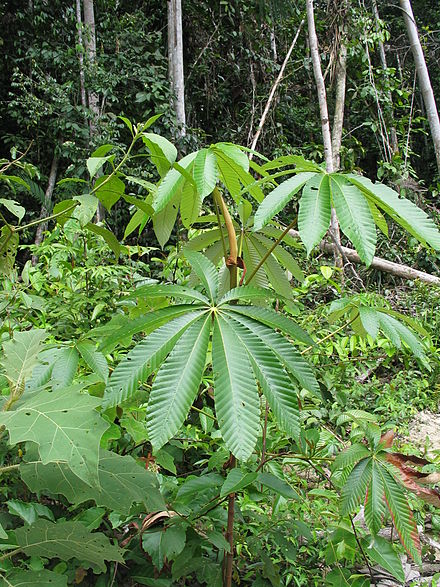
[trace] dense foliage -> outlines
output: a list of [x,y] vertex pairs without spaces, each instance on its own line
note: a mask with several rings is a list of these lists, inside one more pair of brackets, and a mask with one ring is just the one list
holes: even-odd
[[[328,18],[337,3],[317,2],[319,35],[329,44],[327,68],[332,71],[332,32],[347,34],[349,80],[347,134],[341,150],[341,170],[328,173],[322,159],[319,119],[305,37],[299,41],[259,152],[247,148],[280,60],[303,16],[290,2],[227,2],[184,5],[188,130],[182,137],[175,124],[163,29],[167,18],[160,3],[117,2],[95,3],[98,60],[85,64],[87,88],[100,96],[100,119],[80,101],[80,63],[75,6],[35,1],[11,8],[3,1],[3,19],[10,31],[1,39],[9,54],[1,69],[4,149],[0,160],[1,390],[0,433],[0,583],[6,585],[170,585],[339,586],[367,587],[380,572],[404,585],[407,577],[406,556],[417,566],[436,556],[419,536],[428,528],[440,532],[439,451],[412,444],[407,425],[417,411],[438,411],[439,340],[437,312],[438,286],[412,282],[407,288],[368,269],[378,251],[435,273],[440,247],[435,205],[436,173],[431,147],[423,143],[424,118],[412,99],[411,70],[404,64],[384,72],[373,59],[378,43],[393,33],[396,56],[404,49],[403,28],[393,7],[385,7],[379,29],[368,6],[352,2]],[[344,244],[355,247],[364,268],[323,259],[320,244],[329,229],[334,208]],[[391,123],[396,129],[400,149],[390,157],[382,135]],[[49,223],[42,242],[35,243],[35,230]],[[426,30],[426,47],[435,54],[437,43]],[[440,20],[437,6],[431,7],[430,18]]]

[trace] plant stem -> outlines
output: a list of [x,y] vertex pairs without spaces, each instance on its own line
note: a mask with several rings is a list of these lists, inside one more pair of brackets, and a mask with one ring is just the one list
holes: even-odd
[[19,232],[31,227],[54,219],[73,210],[79,203],[79,201],[73,205],[57,213],[44,218],[35,220],[27,224],[13,228],[13,232]]
[[[357,316],[356,317],[352,319],[347,323],[343,325],[333,332],[330,333],[321,339],[316,342],[316,345],[320,344],[331,338],[347,327],[352,323],[353,323]],[[302,355],[313,349],[315,345],[312,345],[301,351],[301,355]]]
[[14,464],[16,465],[12,465],[0,467],[0,475],[3,473],[5,473],[19,468],[20,465],[18,464]]
[[284,238],[293,227],[296,223],[296,217],[284,230],[283,232],[270,248],[260,260],[257,265],[246,280],[246,285],[249,285],[250,281],[251,281],[258,271],[266,261],[273,251]]
[[[234,554],[234,536],[233,531],[234,525],[235,503],[235,493],[231,493],[228,498],[228,509],[227,528],[225,538],[229,544],[231,550],[226,555],[224,563],[224,579],[223,583],[224,587],[232,587],[232,581],[233,560]],[[231,469],[236,466],[236,461],[235,457],[231,455]]]
[[237,267],[238,247],[235,229],[228,209],[220,192],[216,186],[213,191],[214,200],[217,204],[222,213],[227,231],[229,244],[229,255],[225,261],[230,273],[230,289],[237,287]]

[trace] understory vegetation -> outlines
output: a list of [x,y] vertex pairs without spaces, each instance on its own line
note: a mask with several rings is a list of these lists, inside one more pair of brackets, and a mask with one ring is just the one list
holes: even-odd
[[[36,1],[12,11],[4,1],[4,20],[21,35],[2,38],[10,53],[0,73],[8,83],[2,98],[0,193],[0,585],[207,587],[440,585],[440,433],[413,432],[421,415],[438,422],[440,395],[438,173],[422,106],[417,105],[408,63],[385,71],[374,55],[394,31],[398,57],[400,24],[391,6],[388,24],[362,3],[317,3],[317,30],[326,43],[335,29],[348,50],[349,114],[342,143],[329,157],[324,118],[315,101],[312,59],[305,36],[293,53],[291,69],[260,145],[251,145],[265,98],[280,67],[268,31],[285,51],[312,13],[308,10],[282,2],[221,2],[217,8],[185,2],[187,122],[176,119],[178,91],[168,76],[163,34],[167,14],[158,6],[145,17],[143,3],[95,3],[97,40],[95,55],[78,43],[82,11]],[[391,259],[400,269],[382,271],[377,257]],[[301,90],[295,94],[291,79],[300,62]],[[328,46],[330,71],[342,49]],[[251,64],[251,93],[243,64]],[[328,93],[331,109],[337,101],[331,85]],[[440,24],[440,10],[434,5],[431,16]],[[86,103],[80,103],[83,82],[88,93]],[[204,36],[216,21],[212,38]],[[228,43],[227,57],[218,48]]]

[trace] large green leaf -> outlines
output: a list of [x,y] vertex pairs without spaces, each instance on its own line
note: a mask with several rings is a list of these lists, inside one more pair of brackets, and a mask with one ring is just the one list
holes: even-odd
[[258,473],[254,472],[246,472],[241,470],[241,469],[237,467],[230,470],[221,488],[220,497],[223,497],[228,494],[238,492],[245,488],[249,485],[254,482],[257,477]]
[[306,182],[316,174],[313,172],[303,172],[285,181],[268,194],[260,205],[255,215],[254,224],[254,232],[260,229],[265,225],[290,201],[297,192],[299,192]]
[[285,298],[291,298],[292,294],[292,288],[285,272],[278,263],[275,257],[271,254],[267,256],[269,249],[260,240],[249,237],[260,258],[261,259],[267,257],[263,265],[264,270],[274,290],[281,296]]
[[213,263],[204,255],[195,251],[187,250],[185,255],[192,267],[192,268],[203,285],[212,302],[217,298],[219,287],[219,276]]
[[362,444],[355,443],[339,454],[337,456],[334,461],[333,466],[334,469],[344,468],[348,467],[369,456],[370,452],[366,446]]
[[315,175],[308,180],[304,187],[301,199],[300,199],[298,215],[298,228],[301,239],[306,247],[308,254],[321,240],[327,231],[330,225],[331,215],[331,202],[329,178],[327,174],[320,173]]
[[284,429],[296,439],[299,438],[300,430],[299,408],[296,392],[288,376],[276,356],[259,338],[255,337],[252,331],[244,326],[238,321],[232,317],[228,317],[227,320],[236,336],[248,352],[255,375],[262,389],[277,420]]
[[75,347],[62,347],[57,350],[56,359],[52,368],[51,379],[53,389],[66,387],[72,384],[78,366],[79,356]]
[[[320,393],[320,389],[312,370],[308,364],[296,350],[292,344],[282,336],[265,325],[248,318],[241,312],[234,312],[237,320],[248,328],[268,346],[269,346],[279,359],[284,366],[295,378],[303,387],[315,393]],[[231,310],[235,308],[231,307]]]
[[6,225],[0,229],[0,274],[10,275],[13,269],[19,242],[19,236],[16,232],[12,233]]
[[158,450],[172,438],[181,426],[197,394],[204,370],[211,328],[211,317],[207,315],[195,322],[184,332],[167,359],[162,365],[155,379],[150,394],[146,416],[148,436],[154,448]]
[[16,331],[13,334],[13,338],[4,342],[3,345],[2,370],[4,375],[8,381],[13,394],[22,388],[26,379],[29,378],[33,370],[37,363],[37,357],[42,347],[42,342],[47,336],[46,331],[41,329],[32,329],[32,330],[20,332]]
[[109,380],[103,399],[103,406],[107,407],[119,404],[131,397],[138,388],[140,384],[146,380],[148,376],[158,368],[187,328],[202,315],[202,310],[189,312],[170,321],[153,332],[131,350],[128,354],[117,366]]
[[153,299],[154,298],[171,297],[200,302],[204,304],[209,304],[209,300],[206,296],[194,289],[183,286],[172,284],[157,284],[148,284],[138,287],[136,290],[129,294],[128,299],[139,298]]
[[24,526],[15,530],[16,543],[25,554],[29,556],[52,558],[56,558],[66,561],[76,558],[86,568],[90,567],[97,572],[106,572],[105,561],[116,561],[123,564],[122,551],[111,543],[108,537],[101,533],[90,533],[81,522],[60,522],[54,523],[47,520],[40,519],[31,526]]
[[108,366],[107,361],[105,357],[101,352],[97,350],[94,344],[89,341],[84,341],[77,343],[76,347],[79,352],[84,360],[91,369],[105,382],[107,382],[108,376]]
[[280,330],[297,341],[299,341],[309,346],[315,344],[313,340],[308,333],[299,326],[294,320],[283,315],[272,309],[249,306],[244,306],[238,305],[236,306],[230,306],[230,310],[242,314],[271,327],[272,328]]
[[21,403],[18,408],[11,412],[0,413],[0,425],[4,425],[8,429],[11,444],[27,441],[37,444],[41,460],[45,464],[58,461],[67,463],[72,472],[86,483],[95,487],[98,483],[98,459],[99,443],[104,432],[108,427],[108,423],[103,420],[95,409],[101,403],[100,399],[79,392],[74,388],[50,392],[42,391],[28,400]]
[[389,315],[383,312],[379,312],[379,319],[380,325],[383,331],[397,348],[400,348],[402,340],[407,345],[415,356],[423,361],[427,360],[421,343],[417,336],[416,336],[404,325],[392,316]]
[[171,320],[194,309],[193,305],[185,304],[177,304],[154,311],[131,320],[127,318],[125,322],[113,327],[110,335],[104,337],[99,348],[99,350],[105,353],[110,352],[119,343],[124,342],[135,334],[142,332],[146,334],[150,333]]
[[165,175],[176,160],[177,156],[177,149],[173,144],[164,137],[161,136],[154,133],[143,133],[142,138],[145,145],[150,152],[152,161],[155,165],[161,177]]
[[173,523],[162,528],[147,532],[142,535],[142,547],[150,556],[155,567],[159,570],[161,570],[166,560],[173,560],[177,555],[181,553],[185,546],[186,540],[186,530],[182,523]]
[[[180,191],[173,194],[171,198],[166,205],[153,215],[152,219],[154,232],[159,243],[162,248],[166,244],[170,237],[176,220],[179,206],[180,196],[181,196]],[[133,218],[136,216],[136,213]]]
[[0,586],[2,587],[67,587],[67,575],[62,575],[58,573],[44,569],[37,571],[24,570],[20,569],[16,569],[8,573],[5,578],[0,577]]
[[[247,191],[252,195],[257,202],[261,202],[264,197],[262,190],[248,170],[249,168],[249,161],[246,155],[239,149],[233,145],[217,144],[213,150],[216,156],[217,163],[220,173],[220,178],[229,192],[236,202],[240,201],[242,194]],[[241,190],[241,183],[245,189]]]
[[[186,180],[185,176],[177,169],[173,168],[168,171],[168,172],[162,180],[156,193],[153,199],[153,207],[156,213],[156,214],[163,210],[173,199],[176,195],[180,195],[180,191],[183,187]],[[192,164],[198,152],[194,152],[187,155],[179,161],[179,167],[185,170]]]
[[109,451],[101,450],[98,465],[98,475],[99,485],[92,488],[73,474],[66,464],[62,462],[43,464],[40,460],[25,462],[20,465],[20,472],[23,480],[32,492],[37,493],[62,494],[74,505],[93,500],[96,504],[121,513],[128,514],[132,503],[145,503],[149,511],[166,508],[159,492],[156,476],[141,466],[130,456],[121,456]]
[[424,211],[408,200],[400,197],[398,193],[389,187],[382,184],[373,183],[369,179],[353,174],[349,174],[345,176],[350,182],[356,186],[377,206],[383,210],[394,220],[425,245],[429,244],[436,250],[440,250],[440,233],[434,223]]
[[188,229],[189,229],[199,216],[203,200],[194,185],[187,181],[183,188],[180,201],[180,214],[183,226]]
[[[304,274],[299,266],[297,262],[291,254],[283,247],[280,244],[275,247],[272,254],[282,266],[290,272],[295,279],[302,283],[304,280]],[[261,233],[254,233],[252,239],[260,242],[267,248],[271,248],[273,245],[275,243],[266,237]]]
[[379,532],[384,519],[385,510],[384,493],[384,489],[382,479],[378,469],[379,465],[374,459],[372,462],[372,472],[371,481],[368,490],[367,498],[365,504],[365,520],[370,530],[374,536]]
[[374,220],[369,206],[367,201],[360,190],[355,186],[349,183],[343,176],[337,175],[332,175],[330,180],[331,184],[331,191],[334,205],[340,225],[341,229],[354,245],[361,259],[368,267],[373,259],[375,251],[377,237]]
[[218,171],[215,154],[211,149],[201,149],[197,154],[194,162],[193,173],[194,180],[196,184],[198,192],[202,199],[202,200],[212,192],[218,180]]
[[254,300],[275,299],[276,295],[271,291],[269,290],[245,285],[234,288],[225,293],[218,302],[217,306],[221,306],[233,300]]
[[385,467],[377,467],[383,487],[386,503],[392,517],[393,523],[399,535],[401,541],[406,550],[412,557],[415,562],[421,564],[420,544],[418,536],[417,527],[403,489],[395,480]]
[[94,186],[94,192],[99,201],[103,204],[106,209],[110,210],[115,203],[122,197],[125,191],[125,185],[123,181],[114,175],[110,176],[102,176],[97,179]]
[[[260,258],[252,242],[247,238],[243,238],[243,249],[242,256],[247,270],[247,274],[250,275],[254,273],[254,271],[259,264]],[[264,289],[269,289],[269,284],[267,279],[266,274],[262,266],[257,271],[252,280],[252,285]]]
[[365,498],[368,486],[370,482],[372,474],[372,460],[369,458],[364,458],[355,465],[342,489],[341,511],[343,515],[350,513],[358,506],[362,504]]
[[250,457],[254,449],[258,435],[260,410],[258,391],[246,349],[237,338],[235,332],[221,316],[215,318],[212,346],[212,356],[214,380],[215,405],[217,417],[222,436],[231,452],[238,458],[245,461]]
[[362,539],[363,548],[368,557],[369,557],[376,563],[389,572],[403,585],[405,582],[405,574],[399,553],[394,549],[392,543],[385,539],[379,536],[369,538],[367,537]]
[[102,226],[89,222],[85,228],[90,231],[102,237],[114,254],[117,259],[119,258],[120,250],[121,249],[120,244],[117,238],[113,232]]

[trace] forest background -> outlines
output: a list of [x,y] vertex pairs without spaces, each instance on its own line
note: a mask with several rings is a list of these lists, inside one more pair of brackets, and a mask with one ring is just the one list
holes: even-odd
[[[415,424],[436,417],[439,399],[439,247],[420,229],[420,217],[386,211],[394,221],[387,224],[380,211],[373,219],[381,231],[373,250],[367,248],[368,231],[353,235],[341,219],[342,235],[338,238],[306,244],[308,257],[298,238],[298,203],[293,193],[260,225],[277,218],[259,238],[252,237],[252,206],[246,198],[261,187],[266,195],[283,181],[283,165],[296,166],[296,175],[330,172],[323,131],[325,125],[306,10],[313,3],[276,1],[164,2],[78,0],[72,2],[0,1],[0,161],[3,184],[1,247],[2,286],[3,406],[1,441],[2,483],[0,580],[5,584],[176,585],[370,585],[391,577],[400,585],[439,581],[438,444],[415,431]],[[167,172],[175,170],[205,195],[216,192],[205,163],[202,180],[180,160],[202,151],[212,144],[218,161],[222,152],[236,162],[229,177],[218,163],[246,270],[238,264],[243,282],[268,289],[277,301],[263,302],[305,330],[296,330],[272,317],[270,325],[297,341],[316,374],[296,374],[297,401],[284,404],[291,422],[268,401],[261,400],[261,424],[250,461],[243,447],[249,439],[221,428],[212,389],[214,374],[208,367],[189,417],[160,434],[145,423],[146,399],[162,359],[140,387],[115,400],[115,375],[135,342],[151,331],[141,316],[172,307],[166,297],[179,301],[189,291],[160,289],[158,282],[173,286],[221,288],[227,271],[216,281],[210,265],[191,253],[203,250],[216,267],[221,264],[229,213],[219,220],[220,198],[204,209],[161,214],[157,207]],[[357,173],[384,184],[426,212],[439,226],[440,159],[408,36],[405,4],[412,6],[435,97],[440,95],[440,5],[436,2],[314,1],[314,18],[332,133],[332,167],[344,174]],[[74,411],[87,389],[87,422],[101,430],[95,447],[111,482],[83,477],[61,449],[53,459],[41,455],[42,430],[32,439],[9,414],[20,414],[49,388],[61,394],[59,427],[80,426],[83,415]],[[379,489],[373,487],[376,458],[394,467]],[[370,494],[379,496],[376,514],[353,521]],[[50,463],[66,468],[79,488],[62,487]],[[401,539],[388,542],[379,532],[379,525]],[[78,544],[90,544],[88,559]],[[64,407],[68,408],[70,421],[61,420]],[[277,256],[273,243],[286,245]],[[394,454],[389,430],[395,431]],[[17,233],[8,233],[18,218]]]

